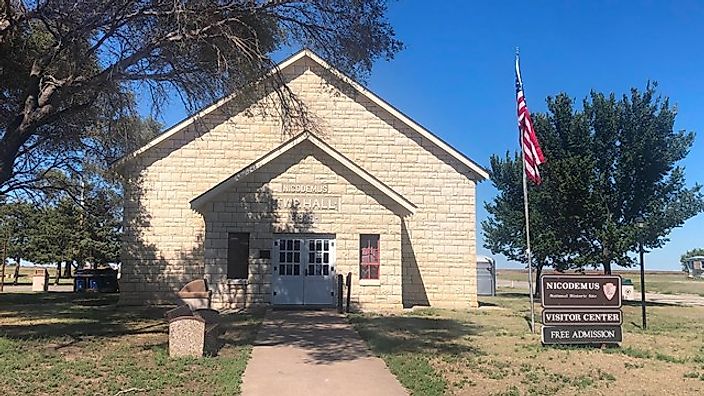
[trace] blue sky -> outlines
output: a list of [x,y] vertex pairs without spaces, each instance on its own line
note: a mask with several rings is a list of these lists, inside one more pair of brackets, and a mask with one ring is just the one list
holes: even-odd
[[[684,162],[688,184],[704,183],[704,79],[701,75],[704,71],[704,2],[686,1],[656,1],[524,2],[520,8],[511,2],[440,1],[433,2],[416,0],[391,3],[389,19],[406,48],[390,62],[379,61],[365,85],[377,94],[482,165],[488,167],[490,155],[517,149],[513,60],[515,47],[520,47],[522,71],[528,105],[532,112],[546,111],[545,98],[563,91],[580,101],[593,89],[606,92],[625,93],[632,87],[643,88],[648,81],[657,81],[659,93],[669,97],[679,110],[675,128],[698,132],[692,151]],[[695,247],[704,247],[704,214],[699,214],[671,233],[668,245],[646,255],[646,268],[678,270],[680,253]],[[489,181],[477,186],[478,222],[487,217],[482,205],[496,194]],[[163,116],[162,122],[170,126],[184,116],[183,110],[175,104]],[[509,263],[502,257],[496,257],[499,267],[520,267],[520,263]],[[489,253],[480,246],[479,254]]]

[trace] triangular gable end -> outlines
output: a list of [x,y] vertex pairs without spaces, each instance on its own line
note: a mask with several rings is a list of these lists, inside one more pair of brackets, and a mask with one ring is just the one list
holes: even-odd
[[[363,86],[333,67],[312,51],[308,49],[303,49],[280,63],[268,73],[272,74],[282,72],[298,61],[306,57],[312,60],[363,95],[373,103],[383,109],[439,148],[447,153],[469,169],[477,176],[478,181],[489,179],[488,171],[451,146],[443,140],[423,127]],[[141,148],[123,157],[115,163],[117,167],[138,156],[192,124],[197,120],[205,116],[234,98],[235,93],[217,101],[194,115],[187,118],[166,131]]]
[[257,160],[193,199],[190,201],[192,209],[198,209],[220,194],[224,192],[246,177],[300,144],[307,141],[313,144],[353,173],[357,175],[376,189],[409,212],[409,214],[414,214],[417,208],[414,204],[356,164],[313,134],[309,132],[303,132],[261,157]]

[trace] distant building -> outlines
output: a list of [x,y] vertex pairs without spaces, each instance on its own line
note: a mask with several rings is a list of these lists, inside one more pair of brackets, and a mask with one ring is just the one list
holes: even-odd
[[690,278],[696,278],[694,277],[704,278],[704,256],[694,256],[686,259],[684,264],[685,268],[685,272],[687,272]]

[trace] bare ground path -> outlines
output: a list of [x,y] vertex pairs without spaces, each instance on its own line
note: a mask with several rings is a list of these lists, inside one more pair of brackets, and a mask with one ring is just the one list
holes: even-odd
[[273,311],[268,313],[260,330],[243,378],[243,396],[250,396],[288,394],[298,394],[307,396],[326,395],[408,395],[405,390],[387,368],[383,360],[374,356],[343,316],[331,311]]

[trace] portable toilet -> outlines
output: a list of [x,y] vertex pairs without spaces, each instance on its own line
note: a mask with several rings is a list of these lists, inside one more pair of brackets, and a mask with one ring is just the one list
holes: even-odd
[[495,262],[492,258],[485,256],[477,256],[477,262],[476,266],[477,270],[477,295],[492,296],[496,295],[496,273]]

